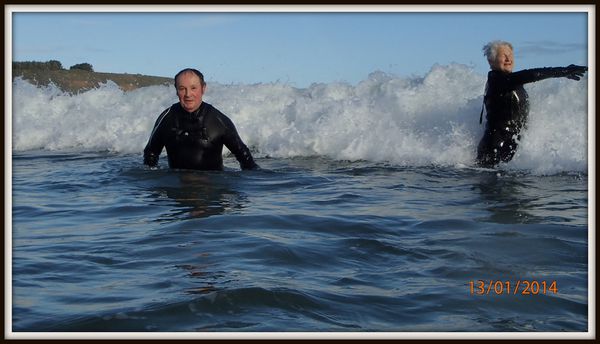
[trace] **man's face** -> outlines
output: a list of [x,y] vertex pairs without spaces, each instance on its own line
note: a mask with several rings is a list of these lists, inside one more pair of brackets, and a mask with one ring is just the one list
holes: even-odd
[[494,70],[496,70],[510,73],[513,69],[514,65],[514,59],[513,52],[511,48],[507,46],[500,46],[497,50],[497,55],[495,60],[490,62],[490,67]]
[[202,83],[199,77],[192,72],[185,72],[178,77],[176,81],[177,96],[178,96],[181,106],[188,112],[192,112],[198,109],[202,102],[202,98],[206,88],[206,85]]

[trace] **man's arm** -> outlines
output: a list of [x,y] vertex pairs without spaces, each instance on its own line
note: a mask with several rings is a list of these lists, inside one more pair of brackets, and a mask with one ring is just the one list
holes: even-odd
[[225,127],[224,141],[224,145],[232,152],[240,164],[241,169],[246,170],[259,168],[252,156],[250,151],[239,136],[235,127],[232,121],[224,115],[218,118]]
[[162,113],[157,120],[154,127],[147,144],[144,150],[144,164],[150,166],[156,166],[158,163],[159,157],[165,144],[163,137],[161,128],[164,123],[168,113],[170,112],[171,108],[169,108]]

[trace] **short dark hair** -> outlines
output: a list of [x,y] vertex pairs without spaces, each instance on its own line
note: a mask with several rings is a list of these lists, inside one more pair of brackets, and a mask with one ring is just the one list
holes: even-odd
[[198,76],[201,82],[201,85],[205,85],[204,77],[202,73],[196,69],[190,68],[186,68],[177,73],[174,78],[175,87],[177,87],[177,78],[181,75],[185,73],[191,72]]

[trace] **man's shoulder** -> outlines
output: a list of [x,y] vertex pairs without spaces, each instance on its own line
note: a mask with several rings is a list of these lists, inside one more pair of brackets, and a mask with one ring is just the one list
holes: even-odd
[[160,114],[157,119],[157,124],[165,122],[165,119],[171,116],[168,116],[173,113],[175,109],[175,105],[177,104],[174,104],[169,107],[163,110]]
[[221,119],[226,118],[224,119],[228,119],[228,117],[218,109],[212,105],[208,103],[203,102],[204,111],[203,109],[203,111],[205,114],[215,118]]
[[204,102],[202,103],[203,111],[206,113],[214,114],[218,114],[223,115],[222,112],[212,105],[212,104]]
[[232,127],[233,123],[230,118],[209,103],[203,103],[203,106],[205,106],[205,113],[207,120],[220,125],[227,128]]
[[159,118],[162,117],[163,117],[169,114],[177,111],[177,107],[178,103],[176,103],[166,108],[160,113]]

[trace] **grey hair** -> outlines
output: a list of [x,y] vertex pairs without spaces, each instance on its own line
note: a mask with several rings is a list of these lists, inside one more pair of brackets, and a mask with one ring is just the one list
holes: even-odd
[[507,46],[512,50],[514,51],[512,44],[508,42],[499,40],[495,40],[488,43],[484,46],[482,50],[488,61],[493,61],[496,59],[497,55],[498,48],[502,46]]

